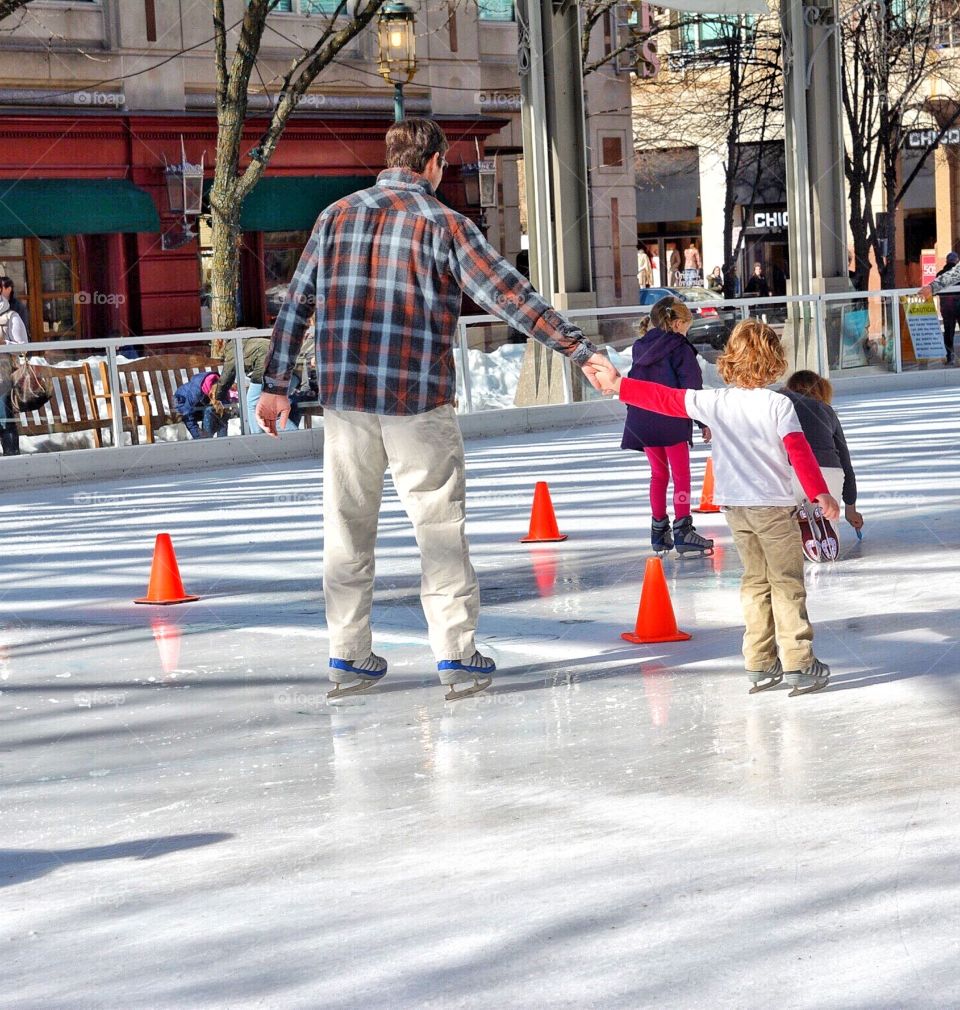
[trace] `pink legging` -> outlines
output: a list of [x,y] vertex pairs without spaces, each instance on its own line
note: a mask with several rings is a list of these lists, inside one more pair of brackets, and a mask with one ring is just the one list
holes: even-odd
[[666,447],[646,447],[644,451],[651,468],[651,475],[649,493],[653,519],[661,518],[667,515],[666,495],[668,482],[671,472],[673,477],[675,518],[679,519],[691,515],[690,494],[691,481],[688,443],[682,442]]

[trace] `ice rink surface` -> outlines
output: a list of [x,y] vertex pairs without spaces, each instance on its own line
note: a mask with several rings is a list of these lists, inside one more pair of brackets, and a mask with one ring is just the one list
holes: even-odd
[[[649,530],[645,462],[620,450],[612,425],[469,443],[469,529],[482,592],[481,640],[502,667],[488,695],[445,705],[419,612],[417,549],[389,482],[378,549],[375,643],[392,664],[387,682],[353,704],[328,707],[321,574],[320,464],[318,460],[7,494],[2,501],[3,613],[0,647],[2,813],[0,1006],[14,1010],[485,1008],[869,1010],[960,1007],[960,656],[958,390],[852,396],[837,402],[858,471],[864,542],[845,525],[843,561],[807,571],[817,654],[834,668],[828,691],[790,700],[784,687],[751,698],[741,669],[737,558],[722,516],[698,517],[700,532],[718,539],[715,557],[664,564],[678,622],[692,641],[633,647],[618,638],[635,621]],[[155,533],[171,532],[187,589],[203,600],[174,608],[132,606],[145,590]],[[523,546],[535,480],[548,480],[565,544]],[[696,448],[694,486],[698,493],[705,452]]]

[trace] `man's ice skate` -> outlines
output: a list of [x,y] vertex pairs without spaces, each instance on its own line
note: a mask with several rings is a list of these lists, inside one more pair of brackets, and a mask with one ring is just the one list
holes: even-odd
[[826,687],[829,681],[831,668],[814,657],[810,665],[802,671],[790,671],[785,674],[786,683],[793,688],[787,697],[793,697],[818,691]]
[[674,545],[679,555],[696,552],[701,555],[709,555],[713,552],[714,540],[703,537],[696,532],[691,516],[675,519],[672,530]]
[[821,507],[805,502],[798,507],[797,514],[805,556],[812,562],[835,561],[839,552],[836,532],[829,520],[825,519]]
[[[486,690],[492,684],[492,677],[488,676],[496,669],[495,661],[476,652],[466,661],[454,660],[441,660],[437,665],[442,685],[449,688],[444,700],[454,701],[469,697]],[[472,682],[471,686],[458,691],[455,685]]]
[[364,660],[356,661],[337,658],[329,658],[329,676],[336,686],[327,695],[328,700],[333,701],[367,691],[383,679],[387,671],[387,661],[371,652]]
[[764,670],[756,671],[748,670],[747,674],[753,685],[749,691],[751,695],[778,686],[783,679],[784,674],[780,659],[777,658],[774,663]]
[[671,533],[669,517],[665,517],[661,519],[652,519],[651,524],[651,546],[653,551],[658,554],[667,553],[673,548],[674,544],[673,538]]

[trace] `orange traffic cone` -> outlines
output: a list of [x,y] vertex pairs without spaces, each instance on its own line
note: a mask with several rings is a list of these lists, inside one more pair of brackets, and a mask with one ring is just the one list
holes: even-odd
[[701,496],[699,506],[692,511],[699,513],[716,513],[721,511],[720,507],[715,504],[713,500],[714,490],[714,477],[712,463],[712,456],[708,456],[706,466]]
[[520,541],[521,543],[540,542],[559,542],[567,539],[566,535],[560,535],[547,483],[542,481],[536,483],[528,535]]
[[678,630],[660,557],[652,557],[647,560],[637,619],[634,631],[622,633],[620,638],[635,644],[668,642],[686,640],[692,638],[689,634]]
[[159,617],[153,617],[151,624],[154,638],[158,648],[162,670],[165,675],[169,675],[178,669],[180,657],[181,639],[181,631],[177,625]]
[[186,594],[181,579],[170,535],[162,532],[156,538],[149,584],[146,597],[132,601],[138,604],[168,605],[199,600],[198,596]]

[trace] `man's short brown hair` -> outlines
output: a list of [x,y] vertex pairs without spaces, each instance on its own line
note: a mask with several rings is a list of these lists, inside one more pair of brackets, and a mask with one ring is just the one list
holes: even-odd
[[393,125],[386,134],[386,164],[388,168],[406,168],[422,174],[431,158],[438,152],[442,158],[449,147],[446,136],[438,124],[432,120],[420,118],[409,118]]

